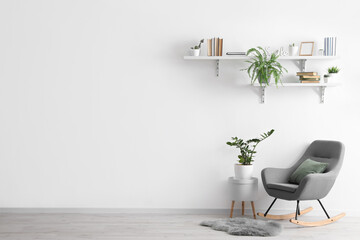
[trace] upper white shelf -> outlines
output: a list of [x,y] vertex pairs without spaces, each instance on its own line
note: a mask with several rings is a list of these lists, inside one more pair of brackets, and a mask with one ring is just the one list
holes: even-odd
[[[184,59],[187,60],[248,60],[252,58],[248,56],[231,56],[227,55],[225,56],[184,56]],[[337,56],[281,56],[277,59],[282,60],[330,60],[338,58]]]
[[[226,55],[224,56],[184,56],[185,61],[186,60],[215,60],[216,62],[216,71],[218,77],[220,73],[220,60],[249,60],[252,58],[248,56],[232,56]],[[305,72],[306,70],[306,61],[309,60],[331,60],[339,58],[336,56],[281,56],[277,59],[282,60],[292,60],[299,64],[297,64],[301,72]]]

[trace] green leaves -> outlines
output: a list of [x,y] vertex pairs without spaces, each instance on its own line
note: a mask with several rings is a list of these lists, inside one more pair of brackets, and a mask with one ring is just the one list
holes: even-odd
[[341,70],[337,67],[336,66],[328,68],[328,73],[337,73]]
[[262,134],[261,133],[261,138],[255,138],[244,141],[243,139],[239,139],[238,137],[232,137],[232,142],[226,142],[227,145],[231,146],[235,146],[235,147],[240,149],[240,155],[238,155],[238,161],[240,164],[247,165],[252,165],[250,164],[254,161],[253,159],[255,156],[256,152],[255,150],[258,144],[262,141],[269,137],[274,133],[274,129],[271,129],[271,130]]
[[245,69],[251,79],[251,83],[253,84],[257,81],[259,81],[260,85],[264,84],[269,85],[271,77],[273,77],[276,85],[280,82],[281,84],[281,77],[284,71],[288,72],[277,60],[279,57],[279,55],[272,53],[269,57],[266,51],[262,47],[258,46],[257,48],[252,48],[247,51],[247,56],[251,56],[250,61],[245,61],[251,64],[249,67]]

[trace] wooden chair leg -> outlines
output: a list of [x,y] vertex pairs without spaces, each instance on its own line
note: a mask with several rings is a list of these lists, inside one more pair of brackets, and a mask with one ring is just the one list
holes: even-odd
[[233,216],[233,212],[235,201],[232,201],[231,207],[230,218],[234,217]]
[[256,219],[255,208],[254,203],[252,200],[251,203],[253,214],[254,219]]
[[242,201],[242,215],[244,215],[244,209],[245,203],[246,202]]

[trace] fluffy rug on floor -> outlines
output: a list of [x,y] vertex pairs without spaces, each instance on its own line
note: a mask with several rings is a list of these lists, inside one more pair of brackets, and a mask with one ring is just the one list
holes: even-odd
[[208,221],[204,221],[200,223],[200,225],[210,227],[215,230],[219,231],[223,231],[228,233],[232,235],[247,236],[275,236],[280,234],[282,230],[282,226],[278,223],[271,221],[258,220],[246,218],[242,218],[238,217],[239,218],[232,218],[220,219]]

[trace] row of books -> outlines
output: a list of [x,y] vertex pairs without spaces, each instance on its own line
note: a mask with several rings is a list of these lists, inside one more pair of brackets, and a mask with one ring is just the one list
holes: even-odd
[[299,79],[301,83],[319,83],[320,81],[320,74],[319,76],[317,72],[297,72],[297,76],[299,76]]
[[324,38],[324,55],[327,56],[336,56],[336,50],[337,38],[335,37],[328,37]]
[[223,54],[223,38],[212,38],[207,40],[208,56],[222,56]]

